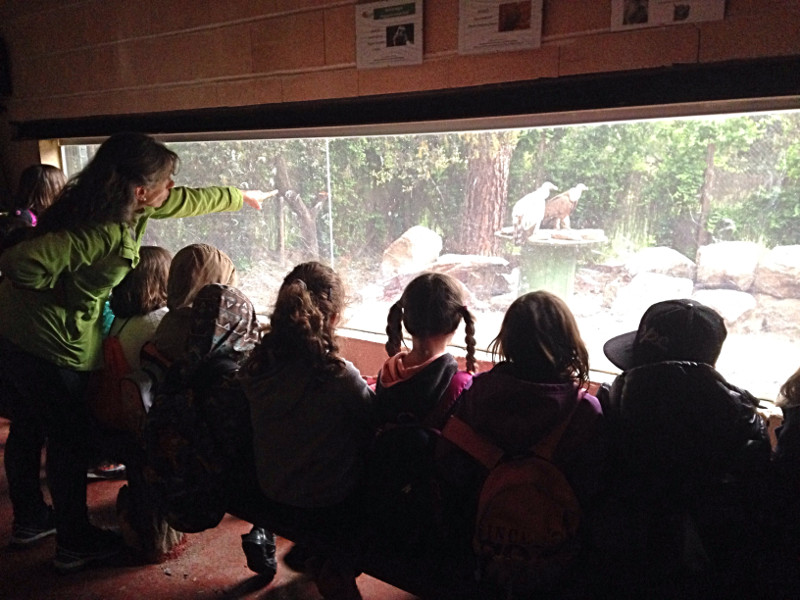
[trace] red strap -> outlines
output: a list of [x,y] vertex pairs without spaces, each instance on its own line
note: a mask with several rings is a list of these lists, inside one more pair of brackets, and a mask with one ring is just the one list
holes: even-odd
[[488,469],[492,469],[502,458],[504,454],[503,450],[490,442],[476,432],[472,427],[454,414],[448,420],[442,432],[443,437],[450,441],[469,454]]

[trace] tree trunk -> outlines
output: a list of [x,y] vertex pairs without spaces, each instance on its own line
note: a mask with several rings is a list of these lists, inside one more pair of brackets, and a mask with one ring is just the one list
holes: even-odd
[[706,167],[704,173],[704,178],[700,193],[701,207],[697,225],[696,236],[696,248],[709,243],[711,236],[707,229],[711,202],[710,191],[713,186],[714,177],[715,173],[714,169],[715,147],[715,143],[708,143],[706,154]]
[[519,137],[519,132],[508,131],[490,133],[472,134],[467,137],[468,169],[466,196],[458,251],[465,254],[494,255],[497,249],[497,239],[494,233],[501,230],[506,211],[508,179],[510,159]]
[[305,248],[309,254],[309,259],[316,260],[320,257],[316,220],[321,204],[317,203],[314,207],[309,207],[303,202],[301,197],[293,188],[284,158],[280,155],[276,160],[276,181],[280,197],[284,199],[286,203],[298,219],[301,233]]

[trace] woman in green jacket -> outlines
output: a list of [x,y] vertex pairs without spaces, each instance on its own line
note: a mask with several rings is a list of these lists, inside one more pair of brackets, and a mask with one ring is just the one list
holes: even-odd
[[[12,386],[14,415],[4,453],[14,515],[11,544],[24,546],[57,532],[56,569],[72,571],[115,554],[121,547],[120,537],[90,525],[86,500],[86,471],[102,446],[84,398],[89,372],[102,366],[102,308],[111,291],[139,261],[139,248],[149,219],[192,216],[215,212],[240,210],[244,202],[258,209],[265,193],[227,187],[175,188],[172,178],[179,159],[176,154],[149,136],[137,133],[123,133],[107,138],[89,164],[67,183],[57,203],[42,216],[33,238],[17,244],[0,255],[0,270],[5,276],[0,286],[0,376]],[[44,433],[48,437],[46,468],[54,508],[45,505],[39,485],[39,451],[31,444]]]

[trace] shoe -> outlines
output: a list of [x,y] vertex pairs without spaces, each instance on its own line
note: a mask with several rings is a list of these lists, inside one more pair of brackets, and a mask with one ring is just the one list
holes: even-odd
[[86,476],[90,479],[105,480],[116,480],[125,478],[126,474],[126,468],[124,464],[108,463],[102,463],[96,467],[89,469]]
[[56,533],[52,508],[48,507],[47,515],[43,522],[39,524],[27,524],[19,523],[15,521],[12,526],[12,533],[10,543],[12,547],[22,548],[29,547],[33,544],[43,539]]
[[85,537],[74,546],[60,543],[57,546],[56,554],[53,564],[56,570],[62,574],[76,572],[89,565],[106,559],[116,555],[123,549],[123,538],[115,532],[94,527],[90,527]]
[[277,571],[277,561],[275,555],[276,549],[274,539],[274,535],[262,528],[255,527],[247,534],[242,535],[242,547],[247,560],[247,565],[250,570],[261,575],[268,576],[270,580],[274,577]]

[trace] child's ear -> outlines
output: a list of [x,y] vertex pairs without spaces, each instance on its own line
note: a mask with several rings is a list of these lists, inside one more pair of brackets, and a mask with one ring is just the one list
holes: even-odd
[[334,313],[329,317],[329,321],[331,325],[331,326],[335,328],[338,324],[340,319],[340,317],[339,313]]

